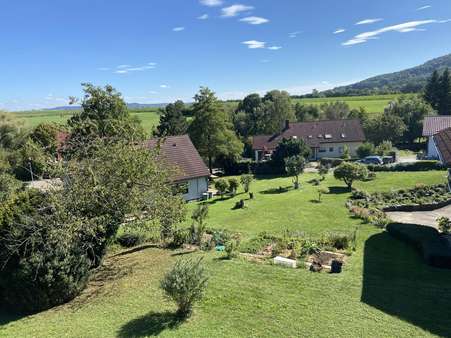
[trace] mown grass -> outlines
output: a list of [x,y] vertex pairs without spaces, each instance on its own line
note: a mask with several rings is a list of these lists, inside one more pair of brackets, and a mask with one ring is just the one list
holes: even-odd
[[[37,127],[36,126],[41,123],[48,123],[52,122],[60,124],[66,123],[69,118],[73,115],[73,111],[61,110],[46,110],[42,111],[36,111],[18,112],[14,114],[21,119],[26,127],[29,128]],[[159,121],[159,115],[157,109],[139,109],[137,110],[130,110],[131,116],[137,116],[141,121],[142,125],[146,132],[150,132],[154,126],[158,125]]]
[[[180,252],[150,248],[126,251],[107,258],[105,266],[96,273],[89,286],[80,297],[65,305],[35,315],[22,318],[0,315],[0,337],[144,337],[151,336],[174,337],[422,337],[451,335],[451,319],[448,314],[451,301],[451,272],[427,267],[412,248],[392,238],[381,230],[369,225],[363,225],[349,217],[343,205],[349,193],[337,188],[320,204],[309,201],[316,198],[316,188],[307,182],[316,174],[305,174],[302,179],[303,189],[280,194],[262,194],[267,188],[290,185],[289,178],[258,179],[252,186],[257,198],[244,210],[231,210],[235,201],[243,195],[211,204],[209,222],[214,227],[221,226],[251,234],[257,233],[264,229],[276,231],[289,227],[315,232],[331,229],[344,229],[359,226],[357,250],[349,259],[343,273],[338,275],[314,274],[302,269],[293,270],[246,262],[240,259],[230,261],[222,260],[219,253],[196,253],[191,255],[203,257],[210,280],[205,299],[196,306],[193,317],[186,321],[179,321],[174,317],[175,306],[165,299],[159,287],[159,280],[177,259],[184,256]],[[371,191],[410,187],[418,183],[433,184],[443,182],[443,172],[421,172],[417,173],[380,173],[375,181],[358,183],[358,186]],[[322,184],[328,187],[344,187],[330,176]]]
[[320,105],[324,103],[330,103],[338,101],[344,101],[349,105],[351,109],[357,109],[361,107],[365,108],[367,112],[372,113],[382,113],[389,103],[401,95],[393,94],[390,95],[382,95],[366,96],[344,97],[317,98],[301,99],[294,100],[295,102],[299,101],[306,104]]

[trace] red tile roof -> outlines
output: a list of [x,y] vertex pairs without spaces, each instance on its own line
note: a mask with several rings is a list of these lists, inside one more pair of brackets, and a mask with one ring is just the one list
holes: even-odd
[[428,116],[424,118],[423,129],[423,136],[426,137],[432,136],[443,130],[451,127],[451,116]]
[[253,150],[274,150],[283,138],[289,139],[295,137],[302,139],[312,148],[318,148],[320,144],[329,143],[365,142],[365,136],[359,119],[351,119],[349,120],[332,120],[308,122],[296,123],[290,123],[288,128],[284,130],[280,133],[275,135],[263,135],[253,137]]
[[156,147],[160,140],[160,145],[161,155],[172,165],[178,168],[180,172],[174,179],[174,181],[184,181],[195,178],[208,177],[210,174],[208,169],[198,152],[191,141],[188,135],[184,135],[180,136],[172,136],[161,139],[152,139],[147,142],[147,146],[152,149]]
[[439,132],[439,133],[434,136],[434,140],[440,154],[440,157],[443,163],[448,166],[451,166],[451,128],[449,128]]

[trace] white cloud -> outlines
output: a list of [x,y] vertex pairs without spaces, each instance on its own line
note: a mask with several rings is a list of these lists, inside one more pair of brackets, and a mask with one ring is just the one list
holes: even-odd
[[128,72],[128,70],[124,70],[126,69],[122,70],[117,70],[113,73],[120,74],[127,74]]
[[222,16],[225,17],[233,17],[238,15],[242,12],[253,10],[254,8],[253,6],[249,6],[241,4],[235,4],[228,7],[222,8]]
[[266,46],[266,42],[259,41],[255,40],[250,40],[246,41],[243,41],[242,44],[247,45],[248,48],[251,49],[258,49],[265,48]]
[[342,28],[336,30],[332,33],[335,34],[340,34],[345,32],[346,30]]
[[263,59],[259,61],[262,63],[268,63],[271,61],[267,59]]
[[295,38],[300,34],[302,33],[299,31],[295,31],[297,32],[293,32],[289,33],[289,37],[291,38]]
[[273,50],[279,50],[283,48],[280,46],[271,46],[266,49]]
[[200,3],[203,5],[211,7],[219,6],[223,4],[223,1],[221,0],[200,0]]
[[174,27],[172,30],[175,32],[180,32],[185,30],[185,27],[181,26],[179,27]]
[[368,19],[362,20],[356,23],[355,25],[363,25],[370,24],[382,21],[384,19],[380,18],[375,18],[371,19]]
[[245,22],[253,25],[257,25],[264,24],[269,22],[269,20],[265,18],[254,16],[249,16],[251,17],[247,17],[240,19],[241,22]]
[[115,71],[113,72],[116,74],[126,74],[132,72],[138,72],[148,70],[155,69],[157,64],[154,62],[150,62],[145,65],[141,66],[121,65],[117,66]]
[[164,84],[162,84],[161,83],[160,88],[165,89],[171,88],[169,87],[171,86]]
[[150,66],[154,66],[154,67],[158,64],[155,62],[149,62],[148,65]]
[[365,43],[369,40],[374,39],[378,39],[379,35],[389,32],[394,32],[405,33],[423,30],[417,27],[437,23],[445,23],[451,20],[423,20],[421,21],[412,21],[396,25],[385,27],[381,29],[362,33],[355,36],[351,39],[341,44],[344,46],[348,46]]
[[122,64],[124,65],[120,65],[115,68],[122,69],[131,67],[133,66],[126,64]]
[[430,8],[433,6],[429,5],[427,5],[417,8],[417,11],[425,10]]
[[208,14],[204,14],[198,17],[197,18],[197,19],[202,20],[207,20],[209,18]]

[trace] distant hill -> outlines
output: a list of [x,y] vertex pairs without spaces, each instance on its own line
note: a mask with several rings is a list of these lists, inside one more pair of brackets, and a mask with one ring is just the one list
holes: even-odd
[[[161,108],[166,106],[168,104],[164,103],[151,104],[131,103],[127,103],[127,107],[130,109],[135,109],[156,108]],[[59,107],[49,108],[43,110],[55,111],[76,110],[80,110],[82,106],[61,106]]]
[[341,96],[364,95],[386,94],[397,93],[411,93],[420,92],[426,84],[428,78],[432,74],[434,70],[443,71],[446,67],[451,68],[451,54],[450,54],[431,60],[421,65],[402,71],[376,76],[351,85],[339,87],[322,92],[327,96]]

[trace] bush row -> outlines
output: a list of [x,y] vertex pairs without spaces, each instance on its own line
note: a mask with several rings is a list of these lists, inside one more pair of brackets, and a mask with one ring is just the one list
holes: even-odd
[[411,245],[421,253],[424,259],[427,264],[435,267],[451,269],[451,249],[444,238],[440,234],[437,229],[425,226],[411,224],[391,223],[386,228],[390,235]]
[[411,172],[422,171],[443,170],[447,169],[438,161],[433,161],[427,160],[429,161],[420,161],[409,163],[399,163],[395,165],[368,165],[368,170],[375,172]]

